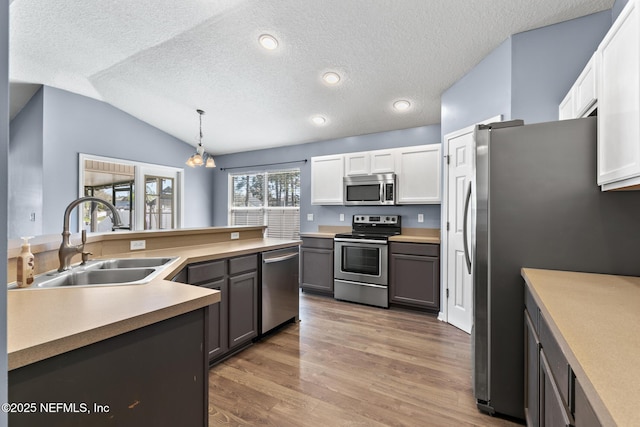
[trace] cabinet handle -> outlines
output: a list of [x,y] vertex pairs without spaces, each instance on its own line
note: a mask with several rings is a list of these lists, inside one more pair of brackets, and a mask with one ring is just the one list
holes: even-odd
[[471,260],[470,256],[469,245],[467,237],[467,228],[469,208],[470,203],[471,191],[471,182],[469,182],[467,193],[465,199],[463,221],[463,238],[464,252],[468,273],[471,274]]

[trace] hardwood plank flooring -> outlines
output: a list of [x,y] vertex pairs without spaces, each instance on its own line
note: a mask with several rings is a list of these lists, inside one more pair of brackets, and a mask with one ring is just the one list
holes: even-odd
[[275,426],[280,427],[319,426],[517,426],[514,422],[480,413],[476,408],[472,393],[471,364],[471,340],[469,335],[427,314],[395,309],[387,310],[343,302],[303,292],[300,298],[300,323],[288,325],[276,333],[211,369],[209,375],[209,426]]

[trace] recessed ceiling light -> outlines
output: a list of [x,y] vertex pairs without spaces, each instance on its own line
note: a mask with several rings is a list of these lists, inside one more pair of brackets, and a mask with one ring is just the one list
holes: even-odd
[[311,119],[314,124],[319,125],[317,126],[324,125],[326,122],[326,118],[325,118],[322,116],[316,115],[318,116],[313,116],[312,119]]
[[411,104],[409,101],[405,100],[398,100],[393,103],[393,108],[397,111],[402,112],[407,110],[410,108]]
[[263,47],[268,50],[273,50],[277,48],[278,47],[278,43],[277,39],[273,36],[268,34],[264,34],[259,37],[259,41],[262,46]]
[[337,84],[340,80],[340,75],[334,72],[326,72],[322,77],[325,83],[330,84],[328,85],[333,85]]

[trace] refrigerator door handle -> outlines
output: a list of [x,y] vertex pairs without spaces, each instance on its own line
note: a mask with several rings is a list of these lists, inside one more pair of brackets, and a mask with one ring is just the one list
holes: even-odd
[[471,182],[469,182],[467,193],[465,199],[464,207],[463,224],[463,238],[464,252],[468,273],[471,274],[471,261],[469,247],[469,243],[467,238],[468,232],[467,228],[468,226],[468,217],[470,202],[472,188],[471,186]]

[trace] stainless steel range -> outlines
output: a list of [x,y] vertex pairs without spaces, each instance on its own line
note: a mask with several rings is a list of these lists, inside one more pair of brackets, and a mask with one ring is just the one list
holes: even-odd
[[334,297],[338,299],[388,308],[388,237],[401,233],[401,217],[397,215],[365,215],[360,214],[352,216],[352,233],[337,234],[334,239]]

